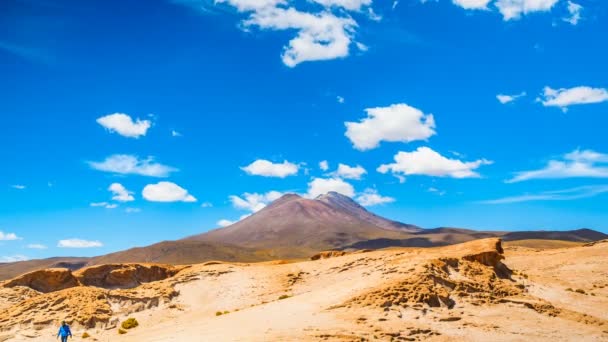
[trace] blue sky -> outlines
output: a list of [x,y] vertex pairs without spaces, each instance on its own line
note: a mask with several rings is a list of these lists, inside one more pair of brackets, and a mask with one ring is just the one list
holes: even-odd
[[287,191],[311,197],[333,189],[351,196],[381,215],[426,227],[451,226],[498,230],[593,228],[608,233],[608,145],[605,135],[608,108],[607,27],[608,3],[596,0],[405,0],[395,1],[349,0],[255,0],[108,1],[10,0],[0,3],[0,113],[2,120],[0,139],[0,261],[63,255],[95,255],[203,232],[249,215]]

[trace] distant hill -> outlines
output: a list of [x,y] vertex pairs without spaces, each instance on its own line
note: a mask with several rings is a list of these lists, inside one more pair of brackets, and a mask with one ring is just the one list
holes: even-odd
[[0,263],[0,280],[8,279],[24,273],[39,269],[54,268],[67,268],[72,270],[76,270],[86,266],[89,261],[89,258],[68,257],[54,257],[54,258],[31,260],[9,263]]
[[501,236],[503,240],[508,241],[521,240],[534,239],[557,240],[580,242],[585,242],[601,240],[608,238],[608,235],[591,229],[584,228],[570,231],[531,231],[509,232]]
[[286,194],[258,212],[232,225],[175,241],[167,241],[91,258],[57,258],[0,264],[0,280],[14,277],[20,274],[43,268],[60,267],[75,269],[87,266],[111,263],[145,262],[179,264],[199,263],[210,260],[252,262],[279,259],[290,259],[307,258],[321,250],[377,249],[389,247],[430,247],[450,245],[490,237],[499,237],[507,241],[528,240],[546,240],[584,242],[608,239],[608,235],[589,229],[581,229],[569,231],[525,231],[517,232],[481,231],[459,228],[443,227],[431,229],[423,229],[417,226],[386,219],[369,211],[348,197],[331,191],[312,200],[293,194]]

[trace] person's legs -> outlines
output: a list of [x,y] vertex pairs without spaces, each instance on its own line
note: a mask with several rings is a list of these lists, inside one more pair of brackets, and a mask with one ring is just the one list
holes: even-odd
[[66,336],[62,336],[61,339],[62,342],[67,342],[68,341],[68,337]]

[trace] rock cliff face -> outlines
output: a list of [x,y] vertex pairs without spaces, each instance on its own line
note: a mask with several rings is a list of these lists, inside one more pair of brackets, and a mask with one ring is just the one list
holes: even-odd
[[31,272],[23,275],[7,282],[3,287],[14,287],[19,286],[28,287],[39,292],[46,293],[62,290],[68,288],[75,287],[80,285],[77,279],[69,269],[54,268],[56,269],[48,269]]
[[9,288],[20,286],[29,288],[44,293],[54,292],[69,288],[81,286],[92,286],[107,289],[127,289],[136,287],[142,284],[162,280],[172,277],[183,268],[166,265],[142,264],[109,264],[107,265],[93,266],[74,272],[67,269],[58,268],[41,270],[28,273],[6,282],[3,286]]
[[184,267],[155,264],[110,264],[86,268],[76,272],[65,269],[48,269],[32,272],[0,284],[0,294],[3,300],[0,306],[0,331],[10,329],[25,322],[29,324],[35,329],[46,327],[51,324],[55,324],[65,319],[71,324],[84,327],[112,327],[116,323],[110,320],[113,315],[127,314],[153,307],[170,300],[178,294],[173,285],[190,279],[175,277]]
[[99,287],[109,289],[124,289],[137,287],[142,284],[166,279],[174,276],[180,269],[175,267],[170,266],[135,264],[107,264],[109,265],[92,266],[74,273],[82,285]]

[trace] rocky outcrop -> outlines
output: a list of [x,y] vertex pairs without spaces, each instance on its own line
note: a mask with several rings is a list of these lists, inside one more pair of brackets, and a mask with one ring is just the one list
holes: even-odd
[[504,258],[500,239],[484,239],[446,248],[446,257],[433,260],[408,273],[405,277],[385,287],[371,291],[352,299],[349,304],[365,306],[377,306],[383,308],[389,308],[393,306],[406,306],[420,307],[425,304],[431,307],[443,307],[452,308],[458,300],[463,300],[471,298],[479,304],[483,303],[496,302],[502,298],[521,294],[522,288],[509,279],[512,272],[501,262]]
[[81,283],[86,286],[92,286],[110,289],[125,289],[137,287],[142,284],[166,279],[174,276],[181,269],[176,267],[165,265],[141,264],[109,264],[104,265],[89,267],[76,272],[76,276]]
[[69,269],[57,268],[52,269],[48,269],[31,272],[23,275],[14,279],[10,280],[4,284],[4,287],[9,287],[21,286],[28,287],[34,290],[45,293],[57,291],[72,287],[79,286],[79,282]]
[[343,251],[323,251],[321,252],[316,254],[311,257],[310,260],[317,260],[331,258],[336,257],[343,256],[347,254],[347,252]]
[[0,331],[7,331],[16,326],[29,326],[35,329],[42,329],[50,325],[55,325],[64,320],[77,326],[88,328],[97,327],[107,328],[115,326],[111,318],[116,315],[122,315],[147,309],[166,303],[179,294],[175,289],[176,284],[190,281],[193,277],[185,275],[176,276],[179,271],[185,268],[166,265],[150,264],[112,264],[90,267],[73,273],[68,269],[50,269],[32,272],[4,283],[0,283],[0,294],[6,303],[0,306]]

